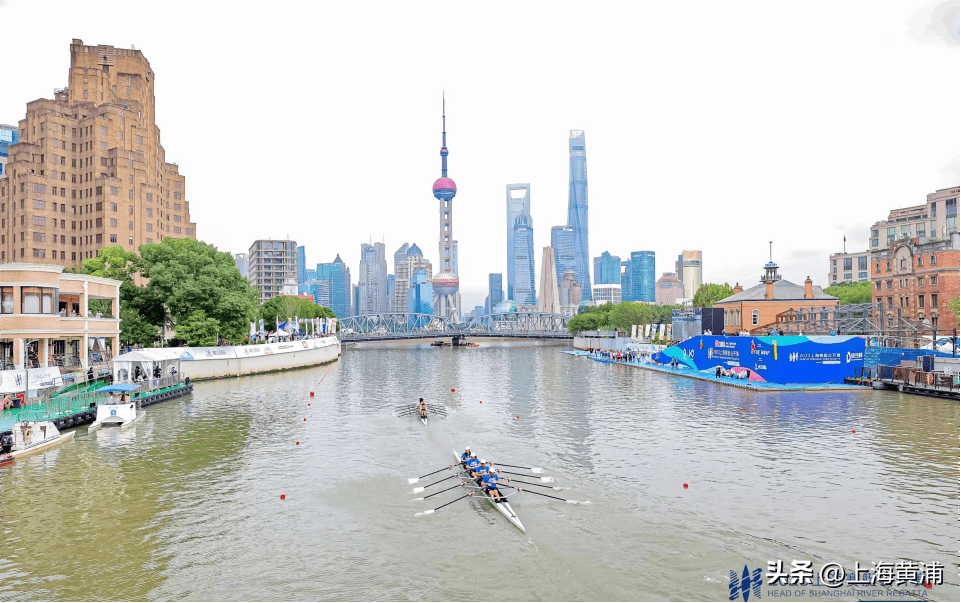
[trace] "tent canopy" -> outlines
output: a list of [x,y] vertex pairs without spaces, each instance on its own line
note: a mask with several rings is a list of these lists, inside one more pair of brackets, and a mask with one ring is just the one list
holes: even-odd
[[98,392],[129,392],[134,390],[139,389],[140,385],[132,384],[122,384],[109,385],[96,390]]
[[168,376],[180,371],[181,356],[183,350],[176,348],[149,348],[136,350],[114,357],[113,361],[114,379],[115,384],[133,381],[139,376],[149,379],[154,375],[154,369],[159,368],[163,376]]

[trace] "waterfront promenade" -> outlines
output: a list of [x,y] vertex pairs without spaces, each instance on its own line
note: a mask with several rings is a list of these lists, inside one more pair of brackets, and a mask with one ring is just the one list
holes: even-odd
[[566,354],[582,357],[598,362],[630,366],[682,378],[713,382],[720,385],[758,391],[871,391],[869,387],[850,384],[783,384],[742,379],[731,377],[717,377],[713,368],[702,371],[697,371],[682,364],[675,368],[651,363],[644,359],[639,359],[631,361],[593,356],[590,352],[577,350],[566,350]]

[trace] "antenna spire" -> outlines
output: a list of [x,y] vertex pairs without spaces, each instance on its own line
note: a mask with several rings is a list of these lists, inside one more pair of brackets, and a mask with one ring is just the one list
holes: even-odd
[[442,157],[442,177],[447,177],[447,159],[448,151],[446,145],[446,105],[445,94],[442,90],[442,147],[440,153]]

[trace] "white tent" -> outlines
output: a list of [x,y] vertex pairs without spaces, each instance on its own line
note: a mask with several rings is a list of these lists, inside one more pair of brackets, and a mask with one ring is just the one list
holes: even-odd
[[147,348],[136,350],[114,357],[113,361],[114,383],[133,382],[139,374],[146,379],[152,379],[155,367],[160,367],[162,376],[167,377],[180,372],[180,366],[182,349],[177,348]]

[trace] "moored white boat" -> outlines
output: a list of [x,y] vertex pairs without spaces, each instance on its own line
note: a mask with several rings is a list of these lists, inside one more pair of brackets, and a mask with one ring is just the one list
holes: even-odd
[[121,404],[100,404],[97,408],[97,415],[95,420],[89,428],[91,430],[103,426],[114,426],[122,428],[128,427],[137,421],[143,419],[146,414],[144,410],[136,408],[136,403],[132,401]]
[[[466,474],[468,483],[463,487],[475,493],[475,497],[483,497],[512,523],[517,528],[526,533],[526,530],[509,503],[505,500],[504,502],[495,502],[494,499],[486,494],[483,489],[475,485],[470,476]],[[458,466],[460,465],[461,459],[457,452],[453,450]]]
[[6,436],[0,444],[0,451],[11,458],[15,458],[43,451],[72,440],[76,432],[61,433],[52,421],[21,421],[14,424],[10,435]]

